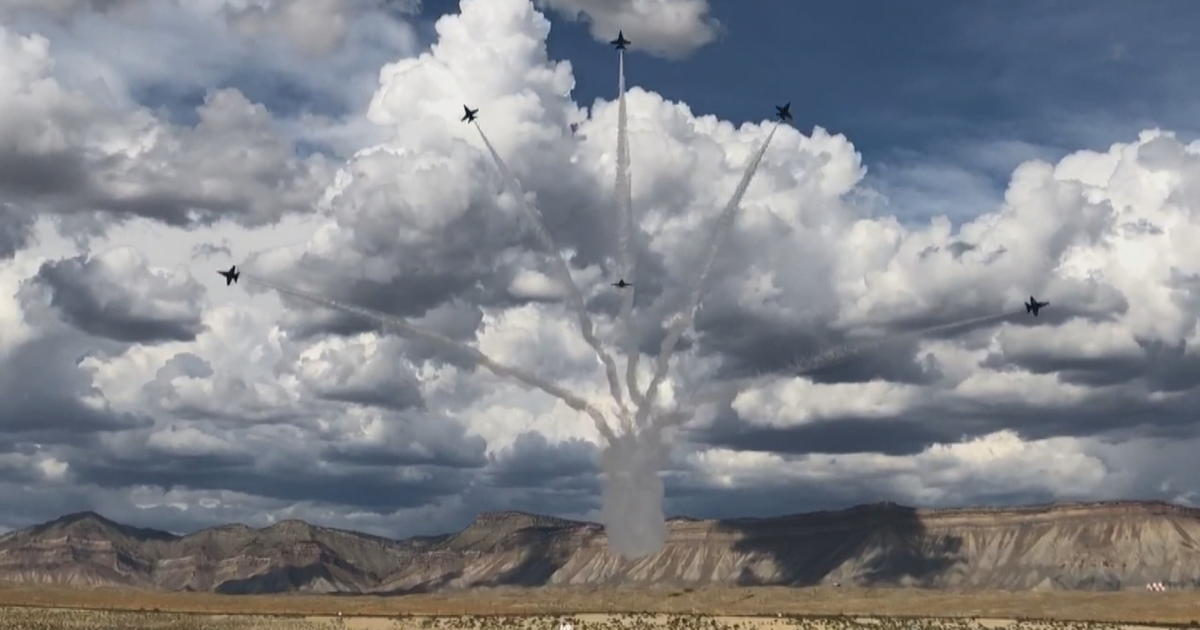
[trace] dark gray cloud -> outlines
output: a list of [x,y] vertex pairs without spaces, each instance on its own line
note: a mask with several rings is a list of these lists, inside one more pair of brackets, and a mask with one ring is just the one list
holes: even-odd
[[467,434],[462,425],[445,416],[414,414],[389,414],[381,417],[380,424],[381,439],[367,443],[339,439],[338,433],[326,437],[331,440],[323,454],[331,460],[346,464],[356,464],[385,467],[408,466],[434,466],[467,470],[482,468],[487,462],[484,453],[488,444],[481,437]]
[[375,388],[351,389],[330,389],[325,391],[323,397],[330,400],[365,405],[377,406],[401,410],[421,405],[423,401],[417,385],[413,380],[405,380],[385,391]]
[[1165,344],[1161,342],[1141,341],[1135,346],[1137,354],[1127,354],[1088,356],[1063,356],[1060,349],[1041,347],[1020,348],[1001,353],[992,353],[980,364],[993,369],[1021,369],[1040,374],[1057,374],[1064,382],[1095,387],[1137,382],[1145,383],[1149,391],[1179,392],[1200,385],[1200,358],[1188,353],[1186,344]]
[[0,187],[9,197],[26,201],[45,197],[61,199],[69,196],[72,191],[81,190],[89,184],[88,166],[81,155],[68,151],[37,154],[6,152],[0,152]]
[[5,10],[14,11],[46,12],[57,17],[64,18],[70,17],[78,12],[87,11],[103,13],[134,7],[146,1],[144,0],[9,0],[4,8]]
[[599,487],[594,478],[598,472],[597,460],[599,451],[594,444],[580,440],[569,440],[552,446],[541,433],[527,432],[517,436],[512,446],[494,459],[493,465],[489,467],[489,474],[492,485],[503,488],[579,489],[590,489]]
[[193,339],[202,330],[200,297],[202,288],[191,279],[180,279],[148,268],[145,261],[126,249],[95,258],[86,255],[64,260],[45,263],[35,278],[50,291],[50,304],[72,325],[93,335],[126,342],[186,341]]
[[[196,122],[180,126],[158,119],[154,112],[122,99],[118,87],[91,76],[77,84],[67,76],[74,63],[62,64],[54,45],[38,32],[27,34],[0,23],[0,53],[13,60],[12,71],[0,76],[0,135],[7,139],[0,151],[0,194],[19,203],[21,214],[49,213],[75,215],[100,213],[110,218],[148,217],[173,225],[190,225],[230,218],[250,224],[270,223],[285,213],[308,210],[327,177],[325,162],[320,156],[296,157],[293,142],[283,137],[268,109],[247,100],[237,89],[206,89],[203,101],[195,104]],[[72,60],[104,75],[103,59]]]
[[101,393],[93,384],[89,372],[79,364],[91,353],[98,350],[96,343],[77,333],[66,333],[31,340],[18,346],[4,360],[12,369],[0,370],[0,394],[6,402],[0,410],[0,423],[4,435],[20,435],[21,439],[36,442],[80,443],[87,434],[99,431],[116,431],[145,425],[150,421],[146,417],[84,403],[84,399]]
[[424,401],[417,378],[407,360],[409,355],[403,354],[403,346],[394,339],[384,338],[373,349],[365,344],[337,342],[311,349],[301,357],[300,366],[301,377],[314,394],[326,400],[373,406],[394,410],[416,410],[424,407]]
[[1173,434],[1199,435],[1200,431],[1188,407],[1197,395],[1193,390],[1181,397],[1166,401],[1153,401],[1144,389],[1133,385],[1124,385],[1094,394],[1087,399],[1068,405],[1055,405],[1034,401],[1011,400],[997,401],[960,401],[941,408],[931,420],[944,431],[966,436],[986,435],[1001,428],[1014,429],[1025,439],[1042,439],[1054,437],[1099,437],[1109,434],[1121,435],[1131,425],[1139,425],[1141,435],[1150,436]]
[[95,488],[65,484],[49,488],[40,484],[36,485],[5,479],[0,485],[0,494],[4,499],[6,507],[0,515],[0,525],[12,529],[18,529],[53,519],[68,513],[79,511],[79,506],[92,504],[95,494]]
[[[27,213],[22,212],[13,205],[8,203],[0,203],[0,260],[12,257],[17,251],[23,248],[32,234],[33,222],[33,217]],[[4,166],[0,166],[1,172]]]
[[1200,435],[1189,409],[1197,394],[1193,388],[1178,396],[1156,401],[1149,399],[1146,389],[1123,379],[1121,384],[1103,383],[1073,384],[1077,387],[1107,387],[1090,393],[1087,398],[1062,405],[1037,396],[1024,400],[1015,383],[1011,394],[1002,399],[957,397],[911,405],[900,412],[873,417],[859,417],[851,412],[790,427],[771,427],[752,424],[728,409],[717,415],[712,425],[689,432],[689,439],[700,445],[770,453],[881,453],[889,455],[914,455],[936,444],[949,444],[982,437],[1010,428],[1027,441],[1063,437],[1084,438],[1125,435],[1131,424],[1139,427],[1137,435],[1195,437]]
[[712,426],[690,434],[689,438],[702,445],[753,451],[797,454],[812,453],[881,453],[891,455],[910,455],[920,452],[932,444],[959,439],[966,433],[945,424],[938,426],[924,420],[919,412],[900,418],[839,418],[791,428],[776,428],[747,425],[730,410],[718,416]]
[[114,489],[148,484],[168,489],[175,487],[193,490],[225,490],[287,501],[312,501],[363,508],[385,512],[419,506],[460,492],[469,482],[471,474],[460,469],[435,466],[388,467],[353,464],[330,466],[320,458],[297,449],[285,458],[279,453],[265,460],[256,458],[252,454],[182,456],[175,454],[138,453],[130,457],[94,455],[77,466],[77,474],[97,485]]

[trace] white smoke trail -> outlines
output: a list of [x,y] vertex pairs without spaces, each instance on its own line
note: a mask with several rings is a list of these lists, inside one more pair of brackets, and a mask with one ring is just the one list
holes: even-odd
[[544,248],[548,250],[561,281],[568,291],[568,301],[576,312],[582,335],[603,363],[611,394],[623,419],[630,414],[625,405],[616,365],[614,361],[603,348],[594,333],[593,323],[587,312],[582,295],[572,276],[568,267],[552,236],[546,227],[540,210],[526,199],[524,190],[516,176],[510,171],[489,140],[476,120],[474,124],[481,138],[531,223]]
[[450,351],[464,354],[477,364],[486,368],[498,376],[512,379],[542,391],[561,400],[573,409],[586,413],[592,418],[597,429],[610,444],[614,444],[617,438],[600,412],[583,399],[556,385],[522,369],[502,364],[492,359],[476,348],[463,344],[438,333],[415,326],[398,317],[370,309],[345,303],[281,284],[243,271],[241,277],[287,295],[316,304],[363,317],[385,326],[390,327],[407,336],[416,337],[432,342]]
[[692,288],[692,293],[686,310],[675,318],[661,344],[653,376],[645,395],[637,410],[636,423],[640,426],[644,424],[654,404],[658,388],[666,374],[673,351],[684,331],[692,325],[706,284],[716,256],[733,221],[735,213],[760,163],[775,132],[779,128],[776,124],[753,156],[731,198],[719,216],[711,234],[707,250],[707,255]]
[[[630,158],[629,152],[624,65],[624,51],[619,49],[617,157],[615,187],[615,194],[619,207],[619,261],[621,277],[633,282],[633,286],[625,287],[621,306],[620,319],[626,357],[626,383],[630,399],[635,405],[642,406],[642,399],[637,377],[637,373],[640,356],[632,322],[632,311],[638,282],[635,278],[636,259],[634,237],[636,226],[633,214],[631,195]],[[626,425],[626,431],[632,430],[632,425]]]
[[1009,312],[965,319],[953,322],[887,336],[863,342],[843,344],[791,363],[789,370],[796,374],[805,374],[861,354],[887,344],[924,336],[929,334],[966,326],[1003,320],[1017,313]]

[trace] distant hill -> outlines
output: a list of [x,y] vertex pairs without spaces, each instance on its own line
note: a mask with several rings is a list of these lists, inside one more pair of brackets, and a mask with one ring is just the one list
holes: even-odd
[[1158,582],[1189,588],[1200,585],[1200,510],[1157,502],[1110,502],[987,509],[920,510],[888,503],[778,517],[719,520],[671,518],[667,546],[652,557],[629,561],[609,553],[602,525],[516,512],[482,513],[463,531],[442,536],[394,540],[290,520],[260,529],[228,524],[184,536],[121,525],[89,511],[0,536],[0,581],[81,586],[129,586],[163,590],[232,593],[409,593],[478,586],[607,585],[804,585],[915,586],[936,588],[1116,590]]

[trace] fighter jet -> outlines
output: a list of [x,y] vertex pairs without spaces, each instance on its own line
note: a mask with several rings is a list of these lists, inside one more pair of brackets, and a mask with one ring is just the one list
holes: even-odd
[[793,119],[790,113],[790,102],[789,102],[782,106],[776,106],[777,113],[776,116],[782,123]]
[[1040,308],[1050,305],[1049,302],[1039,302],[1031,295],[1029,302],[1024,304],[1027,313],[1031,313],[1036,317]]
[[474,109],[469,108],[464,103],[464,115],[460,120],[464,122],[471,122],[475,120],[475,117],[479,111],[478,108]]
[[233,283],[236,283],[241,273],[236,270],[236,264],[227,271],[222,271],[218,270],[219,274],[225,277],[228,286]]
[[618,38],[610,41],[610,43],[616,48],[614,49],[622,50],[626,49],[627,46],[633,42],[626,40],[623,36],[623,31],[619,31]]
[[632,284],[624,281],[622,277],[618,282],[612,283],[612,286],[619,288],[623,288],[633,286]]

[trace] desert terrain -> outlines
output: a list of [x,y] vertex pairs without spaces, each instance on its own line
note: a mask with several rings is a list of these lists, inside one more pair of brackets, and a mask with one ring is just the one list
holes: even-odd
[[[0,628],[291,628],[556,629],[567,615],[576,629],[759,630],[869,628],[923,628],[1200,626],[1200,553],[1200,510],[1152,502],[1117,502],[996,509],[921,510],[886,504],[765,519],[671,519],[665,549],[638,561],[618,558],[607,552],[602,526],[522,513],[482,514],[462,532],[399,541],[289,520],[260,530],[233,523],[183,536],[119,524],[92,513],[77,514],[0,536]],[[1166,592],[1148,592],[1146,583],[1156,580],[1170,585]]]
[[0,623],[13,630],[91,630],[97,628],[211,630],[342,630],[386,630],[393,629],[448,630],[454,628],[469,628],[475,630],[558,630],[565,623],[578,630],[833,630],[863,629],[896,630],[991,630],[1008,628],[1027,630],[1139,630],[1158,626],[1096,622],[1024,621],[1000,619],[967,619],[860,617],[728,617],[657,615],[623,615],[597,614],[568,617],[543,616],[503,617],[338,617],[322,616],[294,617],[255,615],[193,615],[174,613],[151,613],[58,609],[0,608]]
[[759,630],[867,628],[1068,628],[1200,627],[1200,601],[1193,592],[960,592],[919,589],[805,588],[772,587],[676,589],[604,588],[504,588],[396,596],[272,595],[231,596],[206,593],[179,593],[108,588],[86,589],[0,585],[0,628],[32,628],[396,628],[501,630],[506,629],[555,630],[563,620],[570,620],[575,629],[620,630],[661,627],[670,630]]

